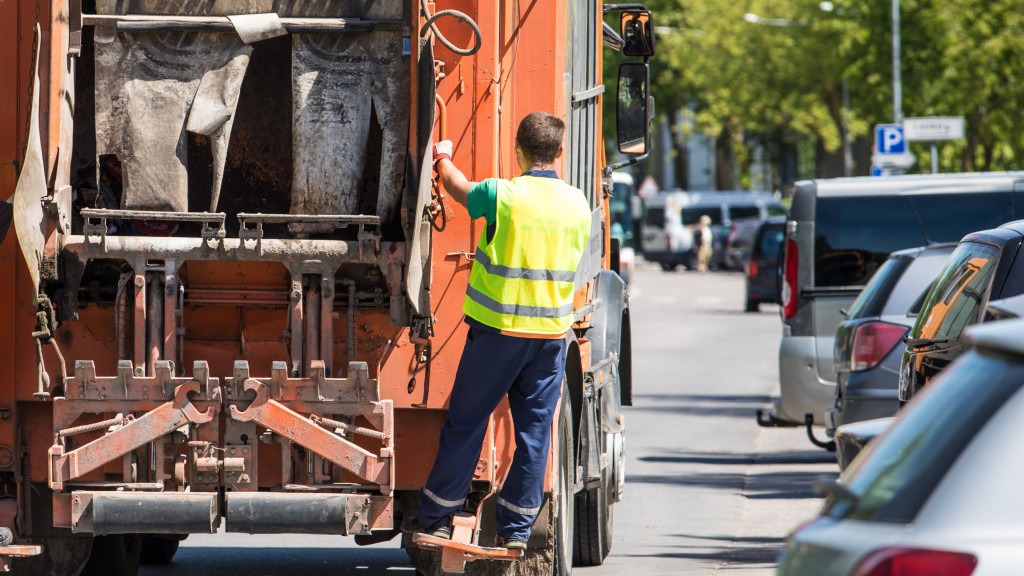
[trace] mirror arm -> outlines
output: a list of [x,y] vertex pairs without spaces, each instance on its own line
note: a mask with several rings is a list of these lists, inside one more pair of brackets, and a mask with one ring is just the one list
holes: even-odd
[[605,14],[615,11],[634,10],[647,10],[646,6],[641,3],[628,3],[624,4],[608,4],[604,5],[603,10]]
[[603,171],[605,177],[610,177],[615,170],[634,165],[644,161],[648,158],[649,153],[645,153],[637,156],[631,156],[625,160],[611,164],[605,167]]

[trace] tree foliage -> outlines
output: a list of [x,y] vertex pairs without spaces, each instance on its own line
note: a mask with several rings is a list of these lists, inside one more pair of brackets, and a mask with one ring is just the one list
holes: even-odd
[[[648,0],[658,31],[656,57],[651,61],[652,91],[660,117],[673,118],[673,110],[693,110],[691,127],[675,126],[679,137],[686,138],[685,130],[696,130],[729,143],[742,159],[745,148],[756,140],[770,145],[809,139],[827,153],[841,148],[843,121],[842,83],[846,81],[849,97],[849,130],[852,137],[870,138],[872,125],[893,121],[892,26],[891,2],[876,0],[833,0],[831,12],[822,11],[819,0]],[[903,112],[905,117],[941,115],[965,116],[967,139],[942,145],[941,168],[945,171],[993,170],[1020,167],[1024,158],[1024,133],[1020,111],[1024,108],[1024,84],[1016,76],[1024,67],[1024,0],[902,0],[900,5]],[[920,156],[918,166],[927,167],[928,146],[920,143],[912,148]],[[609,85],[614,86],[616,58],[608,59],[606,69]]]

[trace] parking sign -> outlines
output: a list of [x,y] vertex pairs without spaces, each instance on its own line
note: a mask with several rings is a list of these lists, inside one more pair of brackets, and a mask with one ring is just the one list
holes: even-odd
[[904,137],[903,126],[895,124],[884,124],[876,126],[875,131],[876,138],[875,143],[876,150],[878,154],[887,155],[885,154],[901,155],[906,153],[906,141]]

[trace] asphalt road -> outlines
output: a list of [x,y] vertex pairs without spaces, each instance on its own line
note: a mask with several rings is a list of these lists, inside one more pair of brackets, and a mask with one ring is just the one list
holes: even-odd
[[[576,575],[698,575],[725,571],[750,576],[772,575],[774,560],[789,530],[815,512],[820,503],[811,490],[815,479],[836,476],[834,456],[810,445],[799,429],[761,429],[754,424],[754,410],[770,405],[771,396],[778,393],[776,353],[781,330],[777,307],[763,306],[760,314],[743,313],[743,277],[737,273],[665,273],[641,262],[631,287],[634,343],[634,406],[626,409],[627,487],[624,500],[615,506],[613,550],[603,566],[576,570]],[[184,542],[171,566],[142,568],[139,575],[244,576],[382,575],[415,574],[397,541],[366,548],[355,547],[350,539],[299,535],[255,536],[220,534],[212,536],[192,536]]]

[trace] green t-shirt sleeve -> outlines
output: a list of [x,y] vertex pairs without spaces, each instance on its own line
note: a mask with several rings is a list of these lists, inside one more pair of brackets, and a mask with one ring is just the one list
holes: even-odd
[[489,225],[494,223],[496,219],[497,199],[496,201],[497,189],[497,180],[493,178],[489,178],[477,184],[471,188],[468,194],[467,205],[468,213],[472,219],[484,217]]

